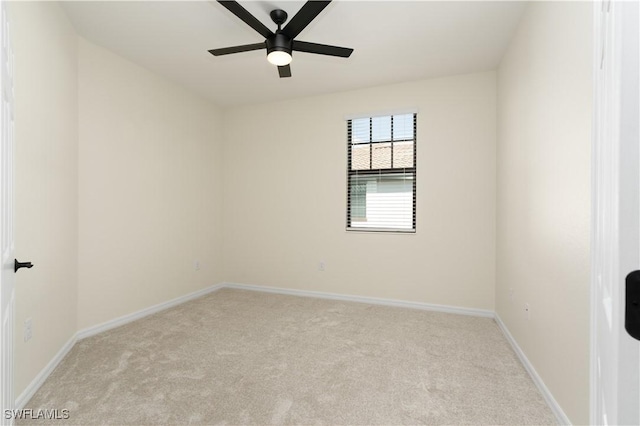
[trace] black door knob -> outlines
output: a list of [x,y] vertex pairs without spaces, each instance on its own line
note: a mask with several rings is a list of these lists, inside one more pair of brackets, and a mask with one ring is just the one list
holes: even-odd
[[16,272],[21,268],[32,268],[33,266],[34,265],[30,262],[20,262],[16,260],[18,259],[14,259],[14,272]]
[[629,334],[635,339],[640,340],[640,270],[636,270],[628,274],[626,278],[626,290],[625,313],[625,328]]

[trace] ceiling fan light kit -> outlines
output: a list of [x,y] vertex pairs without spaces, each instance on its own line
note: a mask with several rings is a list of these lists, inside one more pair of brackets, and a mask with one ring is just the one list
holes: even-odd
[[273,37],[266,39],[267,57],[268,61],[273,64],[279,66],[284,66],[289,64],[292,60],[292,42],[290,38],[281,33],[276,32]]
[[285,11],[278,9],[271,11],[270,17],[277,26],[277,30],[273,32],[252,15],[236,1],[218,0],[218,2],[265,38],[264,42],[218,49],[208,50],[212,55],[217,56],[256,50],[266,48],[268,61],[277,66],[280,78],[291,77],[290,64],[292,60],[292,51],[296,51],[348,58],[354,49],[294,40],[298,35],[331,1],[307,1],[283,29],[282,25],[286,22],[288,16]]
[[284,66],[290,64],[292,60],[291,54],[285,51],[275,50],[267,54],[267,58],[270,63],[277,66]]

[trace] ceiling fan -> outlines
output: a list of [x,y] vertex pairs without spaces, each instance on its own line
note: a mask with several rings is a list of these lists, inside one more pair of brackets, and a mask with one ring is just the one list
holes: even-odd
[[290,63],[292,59],[292,52],[296,51],[348,58],[354,49],[300,41],[295,39],[299,34],[331,1],[307,1],[283,29],[282,25],[287,21],[288,14],[279,8],[270,12],[270,17],[277,26],[277,30],[273,32],[238,3],[234,1],[218,0],[218,2],[265,38],[264,42],[210,50],[208,51],[215,56],[258,50],[266,48],[268,61],[277,66],[280,78],[291,77]]

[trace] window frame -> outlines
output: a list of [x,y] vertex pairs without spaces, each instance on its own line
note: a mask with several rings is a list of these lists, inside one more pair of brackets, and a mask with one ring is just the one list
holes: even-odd
[[[409,113],[400,113],[353,117],[347,118],[347,160],[346,181],[347,185],[346,210],[346,232],[392,233],[411,234],[416,234],[417,184],[417,111]],[[390,228],[356,227],[351,226],[351,222],[363,222],[367,219],[351,218],[352,182],[352,176],[369,176],[373,177],[400,174],[412,174],[412,228]],[[372,169],[373,163],[373,146],[379,144],[390,144],[390,162],[393,167],[394,142],[413,142],[413,166],[409,167]],[[412,114],[413,134],[413,139],[394,139],[393,125],[395,116]],[[373,134],[373,119],[377,117],[391,117],[390,140],[374,141]],[[352,170],[353,145],[365,145],[369,145],[369,169]],[[369,118],[369,142],[363,143],[353,143],[353,120]]]

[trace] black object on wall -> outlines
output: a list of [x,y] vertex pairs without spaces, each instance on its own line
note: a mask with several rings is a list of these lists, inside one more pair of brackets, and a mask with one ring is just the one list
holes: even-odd
[[630,335],[640,341],[640,271],[636,270],[628,274],[626,278],[625,328]]
[[30,262],[20,262],[16,260],[18,259],[14,259],[14,272],[16,272],[21,268],[32,268],[33,266],[34,265]]

